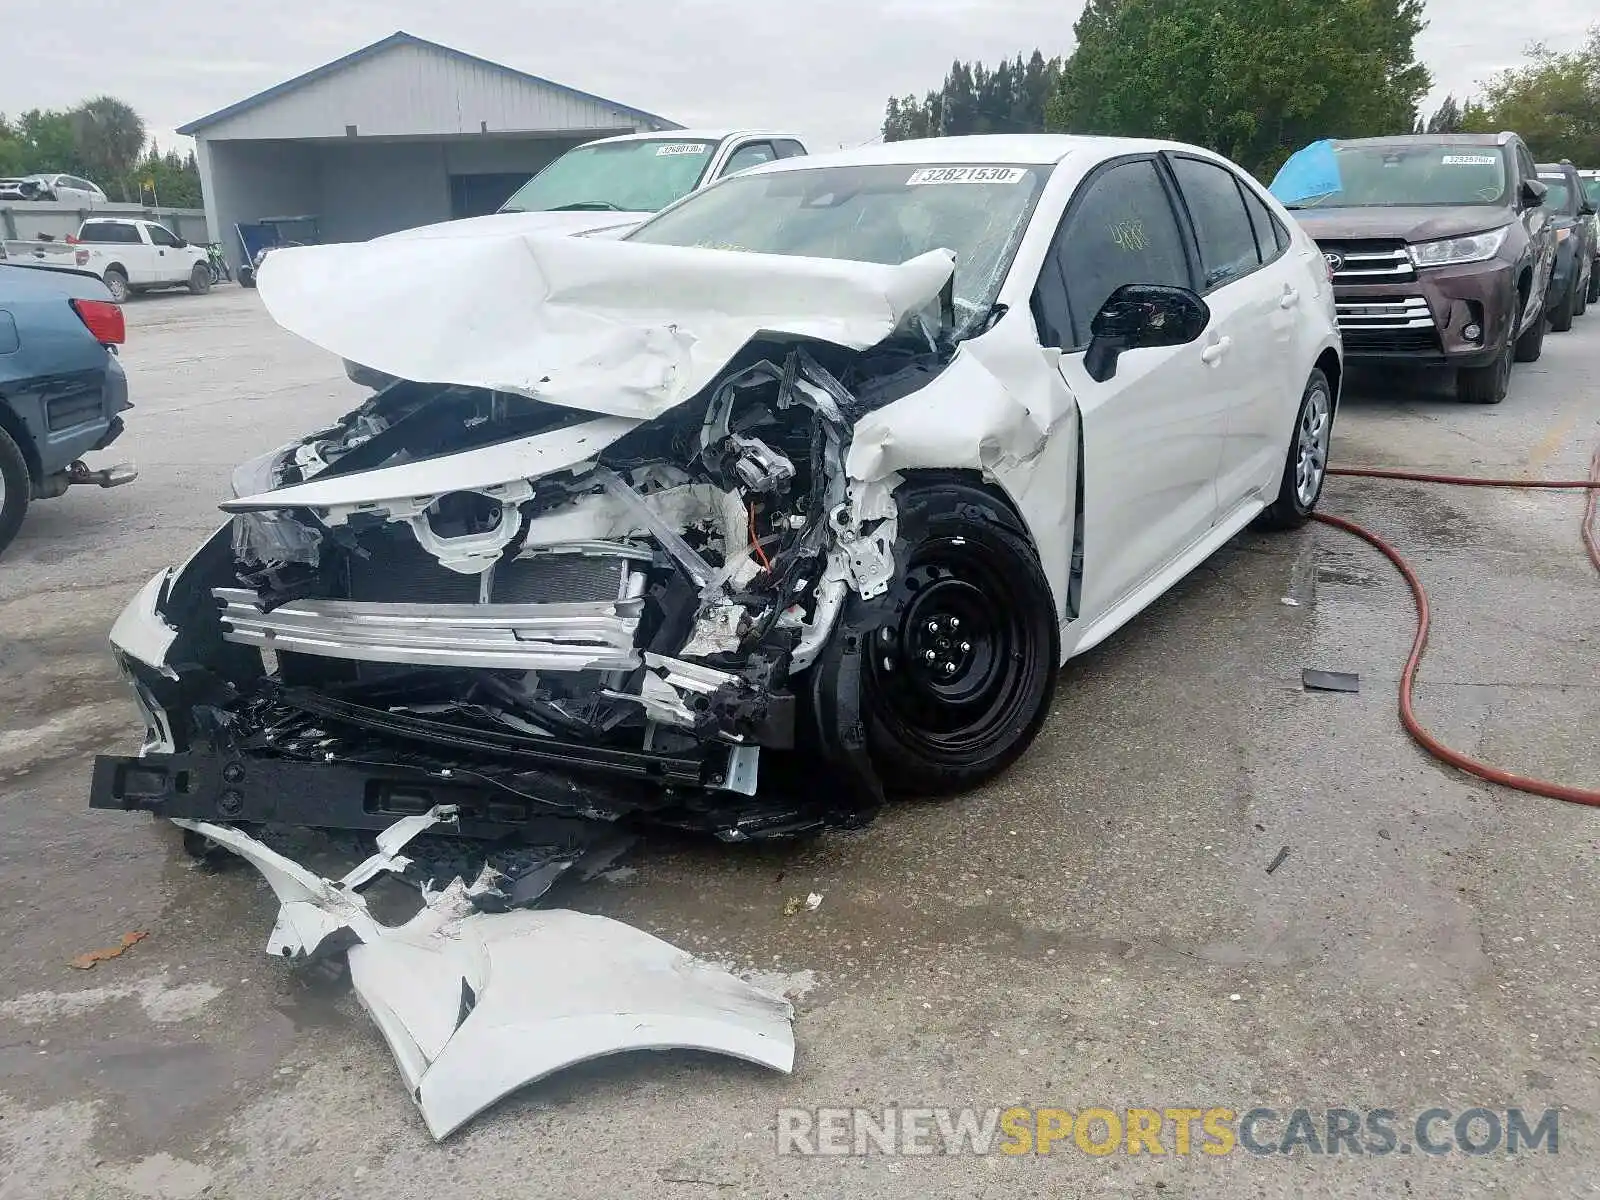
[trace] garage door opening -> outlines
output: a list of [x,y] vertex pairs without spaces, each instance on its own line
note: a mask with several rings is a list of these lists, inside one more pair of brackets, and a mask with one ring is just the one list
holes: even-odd
[[530,178],[532,172],[520,172],[473,174],[453,174],[449,177],[450,199],[450,218],[455,219],[485,215],[496,212],[512,194]]

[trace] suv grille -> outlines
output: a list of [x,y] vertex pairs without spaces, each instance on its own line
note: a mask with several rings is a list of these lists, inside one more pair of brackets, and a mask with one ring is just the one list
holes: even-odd
[[1353,241],[1349,242],[1322,242],[1318,245],[1333,266],[1333,282],[1349,284],[1409,282],[1418,278],[1405,243],[1396,241]]
[[1425,298],[1418,296],[1405,297],[1369,297],[1337,301],[1338,322],[1347,350],[1353,352],[1442,352],[1433,315]]

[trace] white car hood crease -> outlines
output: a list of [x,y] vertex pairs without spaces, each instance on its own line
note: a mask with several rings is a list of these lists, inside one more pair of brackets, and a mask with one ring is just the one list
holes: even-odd
[[405,239],[284,249],[266,259],[257,281],[263,302],[279,325],[327,351],[393,376],[420,382],[485,387],[597,414],[652,420],[703,390],[750,339],[763,332],[863,349],[885,340],[909,315],[931,304],[954,272],[953,254],[940,249],[896,265],[537,235],[486,235],[474,237]]

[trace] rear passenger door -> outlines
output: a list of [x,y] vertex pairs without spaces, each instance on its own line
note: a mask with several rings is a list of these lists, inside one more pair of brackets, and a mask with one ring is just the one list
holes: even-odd
[[1291,381],[1300,369],[1294,358],[1301,299],[1297,269],[1282,251],[1269,213],[1232,169],[1214,161],[1181,153],[1168,155],[1191,225],[1203,273],[1201,293],[1211,309],[1213,323],[1206,340],[1223,351],[1210,365],[1216,384],[1226,395],[1226,427],[1217,473],[1219,516],[1255,495],[1281,472],[1294,413],[1285,411],[1291,395],[1297,401],[1305,380]]
[[1172,184],[1157,156],[1149,155],[1114,160],[1087,176],[1067,208],[1035,290],[1034,314],[1042,345],[1062,350],[1057,367],[1078,403],[1083,437],[1084,532],[1081,616],[1087,625],[1118,605],[1209,530],[1216,512],[1215,474],[1224,434],[1227,398],[1211,388],[1202,355],[1204,342],[1124,351],[1110,380],[1096,381],[1084,367],[1092,319],[1113,292],[1125,284],[1163,284],[1193,288],[1197,281],[1192,256],[1178,218]]

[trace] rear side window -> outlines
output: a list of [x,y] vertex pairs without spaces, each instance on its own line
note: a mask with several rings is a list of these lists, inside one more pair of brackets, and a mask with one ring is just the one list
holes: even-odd
[[1221,286],[1257,268],[1263,262],[1257,246],[1257,236],[1233,172],[1215,164],[1190,158],[1175,157],[1171,163],[1193,222],[1201,259],[1205,291]]
[[1241,183],[1239,186],[1256,240],[1261,262],[1265,264],[1273,261],[1288,247],[1288,232],[1282,229],[1267,207],[1249,187]]
[[140,241],[137,231],[133,226],[114,222],[85,222],[79,234],[80,242],[103,243],[136,243]]
[[730,156],[722,172],[724,176],[734,175],[740,172],[775,160],[777,156],[770,143],[764,142],[756,142],[743,145]]

